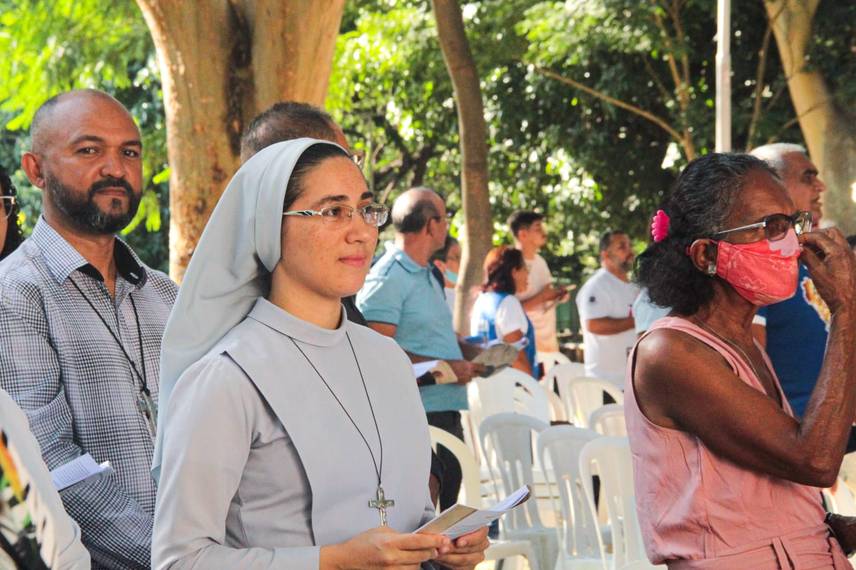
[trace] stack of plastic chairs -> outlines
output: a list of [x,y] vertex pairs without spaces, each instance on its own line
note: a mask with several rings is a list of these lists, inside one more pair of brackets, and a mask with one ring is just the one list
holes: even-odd
[[601,436],[593,431],[586,429],[563,425],[548,428],[539,434],[537,444],[539,461],[543,464],[549,461],[552,467],[549,483],[559,507],[554,506],[559,521],[560,549],[555,565],[555,570],[602,570],[604,566],[604,549],[597,519],[593,517],[584,493],[579,460],[582,449],[589,442]]
[[[481,486],[479,478],[479,468],[472,453],[465,443],[446,431],[430,426],[429,429],[432,445],[436,449],[437,445],[441,445],[450,451],[458,461],[461,467],[462,475],[461,498],[459,502],[468,506],[481,509],[483,505],[481,494]],[[502,536],[497,540],[492,540],[490,546],[485,553],[485,560],[501,560],[517,556],[525,557],[531,570],[538,570],[537,560],[531,543],[526,540],[504,540]]]
[[[490,471],[500,483],[501,494],[505,497],[526,484],[535,489],[534,464],[534,438],[549,426],[545,421],[524,414],[502,413],[487,417],[482,421],[479,431],[480,439]],[[542,523],[536,496],[503,517],[500,527],[507,538],[513,540],[529,540],[533,545],[539,568],[548,569],[554,564],[558,551],[558,538],[555,529],[546,526]]]
[[627,432],[623,406],[619,404],[608,404],[595,410],[590,416],[589,425],[591,429],[604,436],[627,437]]
[[589,427],[589,420],[592,413],[604,405],[604,394],[610,395],[616,403],[623,405],[624,399],[623,392],[611,382],[593,378],[576,378],[558,377],[557,381],[559,394],[566,407],[571,423],[578,427]]
[[622,570],[632,564],[634,568],[656,568],[647,561],[637,516],[633,483],[632,459],[628,439],[623,437],[600,437],[585,444],[580,455],[580,475],[593,520],[597,518],[592,476],[596,475],[600,476],[600,501],[605,503],[608,515],[613,547],[610,568],[614,570]]

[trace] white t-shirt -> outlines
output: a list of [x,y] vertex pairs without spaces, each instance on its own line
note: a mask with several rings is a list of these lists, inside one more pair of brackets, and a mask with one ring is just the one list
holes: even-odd
[[622,281],[602,267],[581,288],[576,298],[577,305],[583,330],[585,367],[587,376],[608,380],[623,389],[628,351],[635,344],[636,336],[634,328],[612,335],[600,335],[591,333],[586,329],[585,322],[589,320],[607,317],[612,318],[625,318],[630,315],[633,304],[639,293],[639,289],[636,285]]
[[456,290],[453,286],[452,288],[444,288],[446,302],[453,316],[454,316],[455,304]]
[[[559,350],[556,334],[556,314],[555,305],[546,308],[542,305],[529,310],[526,313],[530,318],[535,329],[536,341],[536,347],[538,351],[547,352],[558,352]],[[553,277],[545,260],[537,253],[532,260],[524,260],[529,270],[528,288],[524,291],[517,293],[517,298],[522,302],[527,300],[539,293],[547,286],[553,283]]]
[[[501,340],[507,335],[516,331],[520,331],[525,336],[528,331],[528,324],[526,315],[521,304],[517,298],[512,295],[507,295],[500,303],[497,309],[495,319],[495,326],[497,334],[497,338]],[[486,295],[480,295],[476,301],[471,314],[471,323],[470,334],[477,337],[480,334],[479,325],[482,304],[491,302]]]

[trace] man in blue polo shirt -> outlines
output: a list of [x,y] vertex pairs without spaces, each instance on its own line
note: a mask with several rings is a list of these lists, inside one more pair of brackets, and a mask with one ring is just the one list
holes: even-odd
[[[427,188],[414,188],[401,195],[393,204],[392,219],[396,234],[394,242],[372,268],[361,291],[357,294],[357,304],[371,328],[396,340],[414,362],[445,360],[455,372],[459,382],[451,384],[420,385],[420,392],[429,423],[463,439],[460,411],[467,409],[466,383],[483,371],[482,367],[464,359],[459,340],[453,329],[452,315],[446,303],[442,284],[432,275],[429,263],[431,255],[443,247],[448,230],[445,205],[439,195]],[[441,509],[445,509],[456,502],[461,480],[460,468],[450,453],[442,448],[438,454],[445,467],[440,496]]]

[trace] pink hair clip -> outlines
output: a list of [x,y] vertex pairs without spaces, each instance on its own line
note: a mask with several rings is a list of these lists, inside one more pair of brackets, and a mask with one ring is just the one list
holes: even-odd
[[668,236],[670,227],[670,217],[662,210],[658,210],[652,219],[651,228],[651,234],[655,243],[658,243],[663,240]]

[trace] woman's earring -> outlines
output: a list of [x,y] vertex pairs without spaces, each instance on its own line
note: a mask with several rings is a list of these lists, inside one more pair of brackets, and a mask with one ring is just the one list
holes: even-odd
[[706,273],[711,276],[715,275],[716,273],[716,262],[714,261],[710,261],[707,266]]

